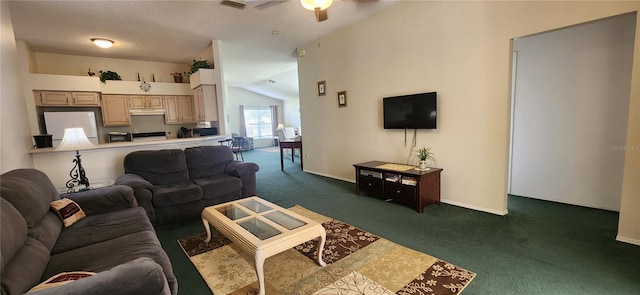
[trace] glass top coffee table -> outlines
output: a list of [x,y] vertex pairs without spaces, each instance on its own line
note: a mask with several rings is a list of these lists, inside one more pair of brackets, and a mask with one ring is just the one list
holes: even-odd
[[246,198],[205,208],[202,213],[202,221],[207,233],[206,243],[210,242],[211,236],[210,225],[214,226],[220,232],[244,250],[254,256],[256,271],[259,283],[259,295],[265,295],[265,290],[263,266],[265,259],[279,253],[320,236],[317,261],[319,265],[325,267],[326,263],[321,259],[327,234],[321,224],[255,196]]

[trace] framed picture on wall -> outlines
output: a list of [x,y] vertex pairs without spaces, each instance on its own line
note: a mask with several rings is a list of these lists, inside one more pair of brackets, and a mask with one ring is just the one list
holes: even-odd
[[326,94],[326,81],[322,80],[324,81],[321,81],[317,82],[317,86],[318,96],[325,96]]
[[346,107],[347,105],[347,95],[346,91],[341,91],[337,93],[337,97],[338,107]]

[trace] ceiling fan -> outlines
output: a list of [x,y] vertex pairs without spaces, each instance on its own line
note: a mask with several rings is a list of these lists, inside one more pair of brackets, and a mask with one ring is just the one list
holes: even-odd
[[[328,19],[327,10],[326,10],[333,2],[333,0],[300,0],[301,4],[304,8],[315,12],[317,21],[319,22],[324,21]],[[254,7],[258,9],[263,9],[285,2],[284,0],[274,0],[270,1],[256,0],[221,0],[219,4],[228,6],[239,9],[243,9],[250,2],[262,2],[254,6]]]

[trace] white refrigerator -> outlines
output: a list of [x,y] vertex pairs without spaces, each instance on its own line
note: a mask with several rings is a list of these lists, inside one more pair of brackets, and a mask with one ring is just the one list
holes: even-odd
[[47,134],[52,134],[52,144],[54,148],[60,143],[64,134],[64,128],[82,127],[87,137],[92,143],[97,144],[99,143],[95,115],[95,113],[90,111],[80,111],[78,112],[44,112],[45,123]]

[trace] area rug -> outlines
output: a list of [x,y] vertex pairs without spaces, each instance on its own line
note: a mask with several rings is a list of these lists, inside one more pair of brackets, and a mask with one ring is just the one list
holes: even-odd
[[[397,294],[401,295],[420,294],[460,294],[477,274],[431,256],[396,244],[390,241],[337,220],[332,219],[296,205],[290,210],[323,224],[327,233],[326,244],[323,253],[323,259],[328,265],[324,268],[318,265],[314,258],[317,254],[317,239],[302,244],[266,259],[264,266],[266,294],[285,294],[289,295],[310,294],[324,295],[335,294]],[[177,240],[215,295],[230,294],[238,295],[257,294],[258,284],[252,255],[243,251],[212,227],[212,239],[208,244],[203,242],[207,235],[204,233]]]

